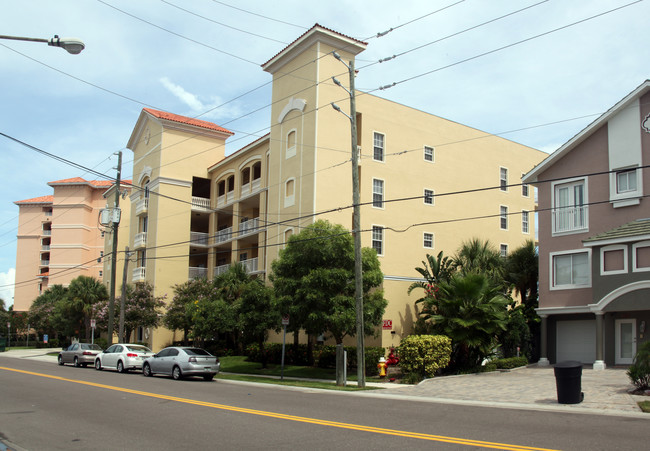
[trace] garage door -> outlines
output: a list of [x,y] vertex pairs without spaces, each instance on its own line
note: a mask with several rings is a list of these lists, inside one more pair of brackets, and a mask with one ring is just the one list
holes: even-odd
[[557,321],[557,362],[568,360],[574,360],[591,364],[596,360],[596,320],[581,320],[577,321]]

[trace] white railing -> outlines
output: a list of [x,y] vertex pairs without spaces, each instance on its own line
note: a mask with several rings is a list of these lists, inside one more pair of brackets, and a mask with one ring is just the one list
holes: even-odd
[[40,266],[49,266],[50,260],[41,260],[40,262]]
[[208,271],[207,268],[199,267],[189,267],[189,277],[190,279],[199,278],[207,278]]
[[49,251],[50,249],[50,245],[42,245],[41,248],[41,250],[45,251]]
[[208,233],[196,232],[191,232],[190,240],[192,245],[201,246],[206,246],[210,243],[208,243],[209,235]]
[[240,262],[245,268],[247,273],[256,272],[258,268],[258,258],[251,258],[253,259],[243,260]]
[[250,194],[251,190],[251,185],[250,183],[246,183],[241,186],[241,193],[240,197],[242,197],[247,194]]
[[261,189],[261,176],[260,178],[254,179],[252,182],[252,192],[256,192]]
[[242,235],[249,234],[255,232],[256,232],[259,227],[259,218],[253,218],[253,219],[245,221],[246,222],[241,222],[239,226],[239,232],[240,236]]
[[139,248],[147,246],[146,245],[147,238],[147,234],[146,232],[142,232],[137,234],[136,234],[134,238],[134,247],[135,249]]
[[217,197],[217,207],[223,207],[225,204],[226,206],[226,195],[224,194],[220,195],[222,196]]
[[552,212],[553,218],[553,232],[558,233],[576,231],[586,229],[588,225],[588,206],[576,206],[574,207],[565,207],[557,208]]
[[230,240],[232,237],[232,227],[228,227],[217,232],[215,236],[215,244],[221,243]]
[[148,208],[148,198],[142,198],[137,201],[136,206],[136,215],[142,214],[147,212]]
[[192,208],[196,210],[202,210],[209,211],[210,209],[210,200],[209,198],[205,198],[194,196],[192,196]]
[[217,276],[226,272],[227,272],[230,266],[231,265],[227,264],[225,265],[221,265],[214,268],[214,276]]
[[43,236],[51,236],[52,232],[51,230],[43,230]]
[[133,269],[132,276],[132,282],[138,282],[145,281],[145,276],[146,274],[145,267],[137,267]]
[[226,204],[229,204],[233,202],[235,198],[235,195],[234,190],[232,191],[227,192],[226,197]]

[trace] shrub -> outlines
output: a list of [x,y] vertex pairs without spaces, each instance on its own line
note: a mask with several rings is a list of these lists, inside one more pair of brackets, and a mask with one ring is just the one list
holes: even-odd
[[413,373],[423,377],[433,377],[438,370],[446,367],[449,363],[452,350],[450,337],[439,335],[410,335],[401,340],[400,347],[400,367],[403,373]]
[[633,365],[630,366],[627,373],[632,383],[639,389],[645,390],[650,388],[650,340],[641,345],[634,359]]
[[[315,353],[318,367],[323,368],[336,368],[336,346],[328,345],[324,345],[316,348]],[[380,357],[384,357],[385,351],[383,347],[365,347],[365,371],[367,376],[373,376],[378,374],[378,369],[377,365]],[[357,347],[352,346],[343,347],[347,353],[347,368],[357,368]]]
[[487,363],[484,367],[484,371],[494,371],[498,369],[510,369],[524,366],[528,364],[528,360],[524,355],[519,357],[514,357],[498,359],[493,360]]

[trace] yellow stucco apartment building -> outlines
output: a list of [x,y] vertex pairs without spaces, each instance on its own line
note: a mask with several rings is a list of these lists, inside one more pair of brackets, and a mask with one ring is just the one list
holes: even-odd
[[[157,295],[173,296],[172,287],[193,277],[213,277],[235,262],[243,263],[249,272],[267,280],[272,263],[289,237],[321,218],[352,229],[351,121],[330,107],[333,101],[349,112],[347,103],[339,100],[347,94],[330,79],[335,75],[347,86],[346,68],[331,53],[335,51],[347,62],[365,49],[365,43],[317,25],[261,66],[273,76],[270,133],[225,157],[225,142],[233,133],[213,123],[149,109],[142,110],[127,145],[133,152],[133,188],[130,198],[130,221],[122,221],[120,249],[127,244],[134,253],[128,271],[130,283],[150,281]],[[385,278],[383,286],[389,304],[385,313],[386,327],[378,327],[378,338],[367,339],[367,345],[395,346],[410,331],[417,315],[414,303],[420,293],[407,294],[407,287],[420,276],[413,268],[421,266],[426,254],[453,254],[463,241],[476,237],[489,240],[504,253],[535,237],[533,190],[526,187],[506,185],[520,183],[520,178],[546,156],[542,152],[421,111],[358,91],[356,98],[360,184],[362,245],[376,248]],[[158,350],[181,335],[162,329],[141,333]],[[496,189],[452,195],[444,194],[488,187]],[[462,220],[486,215],[484,219]]]

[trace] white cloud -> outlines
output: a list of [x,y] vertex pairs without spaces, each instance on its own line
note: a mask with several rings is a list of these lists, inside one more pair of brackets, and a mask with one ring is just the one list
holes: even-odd
[[168,77],[163,77],[159,80],[165,88],[182,102],[190,108],[188,115],[193,116],[201,115],[201,119],[219,119],[236,117],[242,114],[236,103],[230,103],[219,108],[216,108],[224,102],[219,96],[210,96],[207,102],[202,101],[197,95],[187,91],[185,88],[172,82]]
[[15,275],[15,268],[11,268],[6,272],[0,273],[0,297],[4,300],[6,309],[13,304],[14,291]]

